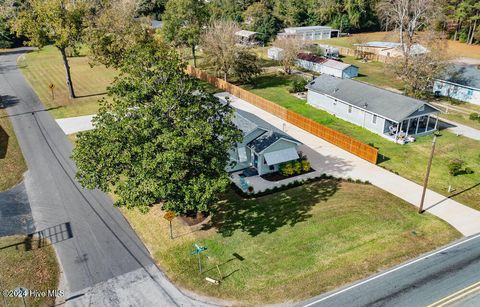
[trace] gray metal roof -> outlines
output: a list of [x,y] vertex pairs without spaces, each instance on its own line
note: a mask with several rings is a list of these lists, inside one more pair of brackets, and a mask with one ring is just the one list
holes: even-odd
[[399,122],[407,118],[413,113],[423,106],[428,106],[432,108],[432,113],[438,113],[439,110],[420,100],[396,93],[357,81],[350,79],[343,79],[323,74],[311,82],[307,86],[308,89],[319,93],[324,94],[373,113],[394,121]]
[[247,145],[255,150],[257,153],[262,151],[271,145],[279,139],[282,138],[298,143],[301,143],[294,138],[284,133],[279,129],[271,125],[265,121],[254,115],[248,112],[238,109],[236,109],[235,115],[233,119],[233,123],[242,131],[245,136],[253,131],[258,128],[265,130],[266,132],[262,134]]
[[480,89],[480,65],[459,64],[455,64],[450,67],[445,74],[442,79],[454,83],[475,88]]

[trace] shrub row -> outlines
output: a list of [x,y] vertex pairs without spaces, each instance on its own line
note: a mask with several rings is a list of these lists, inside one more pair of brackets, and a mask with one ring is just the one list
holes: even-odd
[[330,175],[322,174],[322,175],[312,178],[305,179],[301,180],[296,180],[287,184],[286,184],[259,192],[260,193],[249,193],[245,192],[239,188],[236,184],[232,182],[231,185],[232,189],[240,196],[245,199],[249,199],[268,195],[286,190],[306,184],[315,182],[323,180],[335,180],[340,182],[343,181],[360,184],[370,185],[370,181],[363,181],[358,179],[356,180],[350,178],[344,179],[335,177]]
[[311,167],[310,163],[309,161],[305,159],[300,159],[302,160],[293,161],[284,163],[279,166],[279,171],[282,175],[287,177],[290,176],[297,174],[297,175],[310,171]]

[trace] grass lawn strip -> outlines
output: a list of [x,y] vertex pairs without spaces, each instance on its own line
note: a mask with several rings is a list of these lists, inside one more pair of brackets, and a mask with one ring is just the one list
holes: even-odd
[[[38,248],[34,241],[28,251],[24,243],[26,238],[22,236],[0,237],[0,289],[5,290],[13,290],[20,286],[33,290],[41,291],[54,290],[58,290],[59,270],[55,254],[51,245],[49,245]],[[27,306],[53,306],[55,301],[55,297],[26,297]],[[23,306],[21,298],[16,298],[6,297],[6,301],[9,306]],[[0,301],[3,303],[3,297]]]
[[[52,46],[48,46],[39,51],[35,51],[27,54],[19,59],[19,65],[24,75],[39,97],[55,118],[61,118],[93,114],[97,112],[99,106],[98,101],[105,96],[106,87],[111,83],[116,75],[116,72],[112,69],[107,69],[103,66],[98,66],[90,67],[88,57],[84,56],[69,58],[72,74],[73,83],[76,94],[78,98],[74,100],[69,99],[66,87],[64,66],[60,54],[56,48]],[[50,84],[54,84],[54,91],[55,97],[52,101],[51,91],[49,87]]]
[[0,191],[5,191],[21,181],[23,177],[22,177],[27,168],[19,145],[17,140],[7,112],[0,107],[0,185]]
[[[227,193],[217,205],[217,212],[206,224],[188,227],[177,217],[173,222],[174,240],[168,239],[168,223],[163,218],[164,213],[156,206],[146,215],[134,210],[121,210],[145,243],[160,266],[174,282],[183,287],[208,295],[236,301],[243,304],[277,303],[287,301],[297,301],[324,292],[366,276],[431,250],[460,237],[459,233],[444,222],[428,214],[420,216],[413,207],[392,195],[370,185],[324,180],[255,199],[245,200],[232,192]],[[208,250],[201,255],[205,274],[199,275],[197,257],[191,255],[194,243],[207,246]],[[219,286],[211,285],[204,280],[206,276],[221,280],[216,264],[224,278]],[[239,254],[245,260],[239,261],[233,253]]]

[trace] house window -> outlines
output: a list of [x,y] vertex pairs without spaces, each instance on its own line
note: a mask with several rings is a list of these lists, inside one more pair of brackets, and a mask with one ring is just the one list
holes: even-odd
[[274,169],[274,165],[270,165],[269,168],[269,170],[273,171]]
[[473,90],[469,89],[467,92],[467,96],[472,96],[473,94]]
[[352,106],[348,106],[348,113],[352,113]]
[[377,120],[377,115],[373,115],[372,119],[372,123],[375,124],[376,124]]

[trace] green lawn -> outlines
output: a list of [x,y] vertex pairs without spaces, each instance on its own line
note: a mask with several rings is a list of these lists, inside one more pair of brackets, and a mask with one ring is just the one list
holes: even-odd
[[[0,237],[0,290],[13,290],[20,286],[33,290],[43,291],[58,290],[59,270],[54,250],[51,245],[49,245],[38,248],[36,242],[29,244],[27,239],[22,236]],[[27,297],[26,302],[27,306],[53,306],[55,302],[55,298],[49,297],[39,297],[35,298]],[[2,297],[0,300],[2,307],[5,299],[7,306],[23,306],[21,298],[12,297]]]
[[[217,213],[203,225],[189,227],[177,217],[173,222],[174,240],[168,239],[168,224],[163,218],[164,213],[155,205],[147,215],[134,210],[121,209],[150,251],[159,265],[176,284],[203,294],[234,301],[241,305],[254,305],[296,301],[313,296],[367,276],[433,249],[460,237],[459,233],[444,222],[428,214],[418,215],[414,207],[374,186],[329,180],[324,180],[255,199],[244,200],[232,191],[225,195],[216,207]],[[196,256],[191,255],[194,243],[209,247],[202,255],[204,274],[199,274]],[[223,281],[217,286],[205,282],[206,275]],[[244,260],[239,260],[234,254],[240,255]]]
[[22,176],[27,168],[19,145],[17,140],[7,112],[1,108],[1,102],[0,105],[0,177],[0,191],[6,190],[18,183],[22,180]]
[[[66,87],[64,66],[59,51],[54,47],[48,46],[39,51],[32,52],[23,57],[19,60],[19,64],[26,78],[32,86],[39,97],[55,118],[60,118],[92,114],[98,112],[98,100],[105,96],[106,87],[111,83],[117,73],[112,69],[107,69],[103,66],[90,67],[88,57],[84,56],[69,58],[74,88],[78,97],[73,100],[69,99]],[[52,100],[49,84],[54,84],[54,90],[55,98]]]
[[[289,86],[294,77],[281,75],[265,75],[257,78],[252,82],[255,86],[245,86],[254,93],[339,131],[379,148],[379,165],[418,183],[422,183],[431,146],[432,136],[419,137],[416,142],[408,145],[398,145],[356,125],[352,124],[311,106],[304,101],[294,97],[288,93]],[[450,133],[446,131],[442,131],[437,144],[437,148],[430,179],[430,188],[446,196],[451,196],[456,200],[480,211],[480,142]],[[467,162],[468,166],[473,169],[475,173],[461,175],[454,177],[449,176],[447,165],[449,161],[456,158],[462,159]],[[453,194],[448,194],[448,187],[451,184],[455,190]],[[464,190],[467,190],[457,195],[455,194]]]

